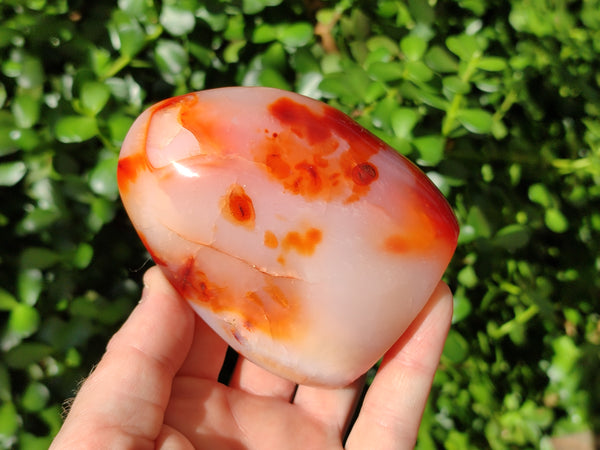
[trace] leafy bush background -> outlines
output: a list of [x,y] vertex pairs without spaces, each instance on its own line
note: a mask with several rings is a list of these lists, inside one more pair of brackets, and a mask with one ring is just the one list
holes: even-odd
[[107,341],[137,301],[141,276],[148,259],[122,210],[114,177],[120,143],[133,120],[149,103],[184,92],[229,85],[264,85],[293,90],[334,104],[419,164],[441,188],[455,209],[462,227],[459,248],[445,277],[456,293],[454,323],[423,421],[417,448],[483,448],[552,447],[550,437],[578,432],[597,433],[600,428],[600,318],[599,314],[600,164],[600,0],[317,1],[227,0],[127,0],[94,2],[58,0],[3,0],[0,4],[0,314],[0,447],[45,448],[61,424],[61,405],[100,356]]

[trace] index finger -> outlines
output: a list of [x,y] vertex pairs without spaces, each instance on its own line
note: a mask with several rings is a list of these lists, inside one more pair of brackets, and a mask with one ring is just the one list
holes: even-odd
[[379,448],[394,449],[414,448],[419,426],[431,386],[451,323],[453,306],[452,295],[446,283],[440,283],[426,305],[409,328],[386,354],[372,384],[367,392],[359,415],[347,441],[347,449],[357,449],[368,448],[370,444],[377,441]]

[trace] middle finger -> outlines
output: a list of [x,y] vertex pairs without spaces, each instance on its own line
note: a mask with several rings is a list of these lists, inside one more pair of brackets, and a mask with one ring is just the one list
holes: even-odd
[[296,387],[295,383],[273,374],[255,364],[240,355],[229,385],[234,388],[240,389],[255,395],[275,397],[289,402],[293,398]]

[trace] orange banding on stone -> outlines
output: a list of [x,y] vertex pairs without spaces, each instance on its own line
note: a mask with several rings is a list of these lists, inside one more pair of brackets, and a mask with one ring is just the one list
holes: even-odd
[[314,228],[309,228],[304,234],[294,231],[287,233],[282,242],[282,248],[286,251],[294,251],[301,255],[308,256],[312,255],[315,251],[317,246],[322,240],[322,234],[321,230]]

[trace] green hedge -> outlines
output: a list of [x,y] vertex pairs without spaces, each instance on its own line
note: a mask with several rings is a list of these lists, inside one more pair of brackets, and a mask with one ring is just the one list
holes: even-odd
[[231,85],[267,85],[291,90],[326,101],[347,113],[419,164],[445,193],[456,212],[462,227],[458,250],[445,277],[456,294],[454,323],[423,421],[417,448],[552,448],[551,437],[578,432],[597,433],[600,428],[600,276],[600,0],[311,1],[253,0],[121,0],[117,1],[3,0],[0,4],[0,347],[0,447],[45,448],[61,424],[61,405],[100,356],[107,341],[129,313],[140,293],[140,277],[150,262],[120,206],[115,177],[118,149],[131,122],[146,106],[160,99],[194,90]]

